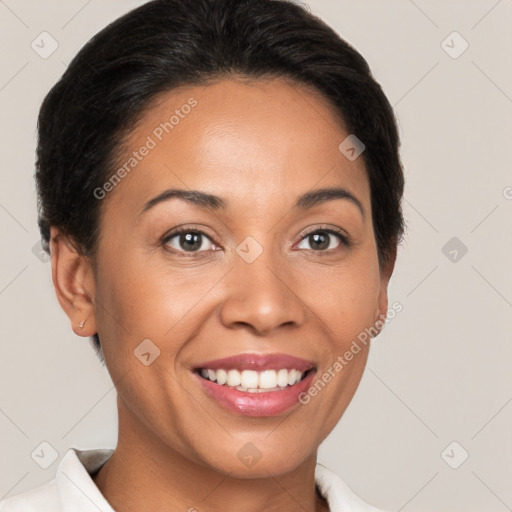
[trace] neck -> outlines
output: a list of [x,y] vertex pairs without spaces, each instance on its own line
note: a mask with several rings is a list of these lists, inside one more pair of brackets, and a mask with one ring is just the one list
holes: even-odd
[[314,473],[316,464],[316,452],[291,472],[284,475],[273,475],[263,478],[236,478],[229,474],[223,474],[206,465],[193,461],[166,445],[150,431],[139,423],[135,427],[126,408],[119,402],[119,437],[115,453],[92,479],[114,509],[124,512],[155,511],[163,509],[196,512],[250,512],[294,510],[305,512],[328,512],[327,502],[315,491]]

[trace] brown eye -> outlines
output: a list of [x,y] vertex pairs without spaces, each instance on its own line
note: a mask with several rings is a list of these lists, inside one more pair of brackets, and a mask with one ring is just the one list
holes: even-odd
[[[332,230],[318,230],[306,235],[297,246],[298,248],[316,251],[325,251],[338,248],[342,244],[347,245],[345,237],[339,233]],[[303,245],[307,242],[308,247]]]
[[200,252],[210,250],[215,248],[213,243],[204,233],[190,230],[176,233],[169,236],[164,240],[164,243],[173,249],[180,252]]

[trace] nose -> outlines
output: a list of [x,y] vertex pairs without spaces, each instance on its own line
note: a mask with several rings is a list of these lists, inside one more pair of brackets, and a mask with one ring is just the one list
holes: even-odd
[[220,310],[221,320],[224,325],[229,328],[241,329],[246,328],[259,335],[267,335],[280,328],[296,328],[304,323],[306,306],[302,300],[294,291],[294,283],[289,270],[278,271],[268,252],[264,251],[254,262],[248,263],[236,255],[233,269],[226,277],[226,294]]

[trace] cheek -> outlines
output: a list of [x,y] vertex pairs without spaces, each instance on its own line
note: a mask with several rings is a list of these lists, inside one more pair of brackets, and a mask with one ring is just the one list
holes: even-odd
[[194,268],[182,268],[172,267],[164,261],[153,263],[150,257],[143,261],[135,255],[126,255],[116,259],[113,254],[111,258],[104,256],[103,264],[97,286],[97,299],[98,331],[104,347],[105,356],[111,345],[116,352],[116,360],[122,352],[127,357],[133,357],[133,352],[144,339],[152,339],[172,362],[181,348],[182,341],[192,338],[195,330],[205,321],[207,300],[202,300],[221,278],[226,269],[218,268],[214,269],[201,266]]
[[[175,363],[184,343],[193,333],[194,326],[190,324],[189,317],[197,321],[201,308],[193,308],[215,281],[210,278],[189,280],[184,277],[182,272],[169,273],[166,269],[156,268],[147,262],[143,265],[126,256],[114,260],[104,256],[103,267],[98,274],[96,315],[99,333],[108,370],[116,386],[119,395],[130,411],[148,426],[159,424],[164,431],[168,426],[168,419],[176,415],[176,411],[187,409],[183,401],[183,390],[176,384],[179,377],[175,370]],[[150,353],[144,362],[143,353]]]
[[320,320],[329,328],[331,336],[337,339],[341,344],[348,343],[362,331],[374,323],[381,286],[380,281],[380,275],[376,259],[369,253],[359,255],[336,267],[320,266],[310,266],[306,272],[300,272],[297,282],[299,286],[298,295],[302,298]]

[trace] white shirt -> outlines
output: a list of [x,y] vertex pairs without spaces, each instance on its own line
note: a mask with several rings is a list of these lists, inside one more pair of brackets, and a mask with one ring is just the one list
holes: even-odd
[[[112,449],[81,450],[70,448],[65,454],[58,466],[55,477],[49,482],[33,489],[4,500],[0,502],[0,512],[115,512],[93,481],[91,474],[97,471],[110,457],[113,453]],[[385,512],[367,504],[354,494],[346,484],[333,472],[321,464],[317,464],[315,471],[315,480],[320,492],[327,502],[331,512]]]

